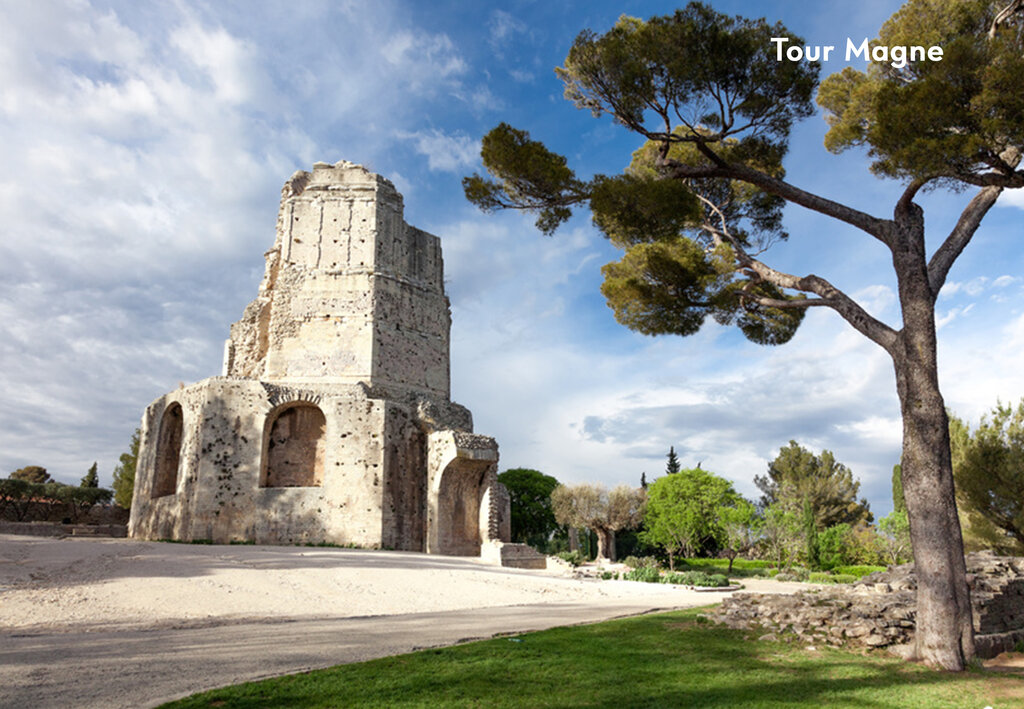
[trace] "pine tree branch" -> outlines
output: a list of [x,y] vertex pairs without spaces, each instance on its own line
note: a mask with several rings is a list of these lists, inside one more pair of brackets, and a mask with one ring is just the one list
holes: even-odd
[[[995,185],[982,188],[968,204],[961,214],[956,225],[929,261],[928,270],[929,285],[933,298],[937,297],[953,264],[973,237],[990,208],[994,205],[1005,187]],[[1021,161],[1022,157],[1020,149],[1011,147],[1004,151],[999,157],[1014,169]]]
[[692,166],[667,157],[659,159],[658,164],[673,179],[715,178],[734,179],[749,183],[786,200],[856,227],[890,247],[892,221],[880,219],[850,207],[807,191],[748,166],[728,163],[710,149],[705,142],[701,141],[695,145],[715,163],[709,166]]
[[985,187],[978,192],[964,210],[954,228],[933,255],[928,264],[928,273],[929,285],[933,298],[937,296],[944,284],[951,267],[973,237],[985,216],[1003,191],[1003,187]]

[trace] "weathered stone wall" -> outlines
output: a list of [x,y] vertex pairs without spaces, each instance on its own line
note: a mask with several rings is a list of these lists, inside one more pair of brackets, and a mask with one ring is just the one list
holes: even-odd
[[178,389],[152,403],[144,414],[129,533],[136,538],[284,543],[318,542],[478,556],[483,542],[509,540],[508,496],[496,482],[497,445],[492,438],[472,434],[472,417],[466,409],[449,401],[449,304],[444,292],[443,265],[439,239],[404,223],[402,198],[388,181],[356,165],[316,163],[312,172],[296,172],[282,190],[275,243],[266,254],[266,270],[258,295],[233,326],[225,348],[224,375]]
[[231,336],[226,346],[224,374],[268,380],[361,382],[448,397],[450,312],[443,286],[443,265],[439,238],[404,223],[402,198],[388,180],[345,162],[335,165],[317,162],[312,173],[296,172],[283,189],[275,244],[266,255],[266,271],[257,299],[247,307],[242,319],[231,328]]

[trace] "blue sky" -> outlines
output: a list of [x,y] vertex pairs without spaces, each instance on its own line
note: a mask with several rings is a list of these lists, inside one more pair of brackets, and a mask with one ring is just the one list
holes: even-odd
[[[551,239],[539,234],[526,214],[483,215],[463,199],[459,179],[479,168],[479,137],[502,120],[525,130],[567,156],[580,175],[620,172],[639,141],[624,129],[572,107],[554,73],[580,29],[606,30],[621,13],[644,17],[674,10],[663,2],[217,2],[119,3],[41,0],[0,5],[0,391],[0,475],[30,463],[46,466],[59,481],[76,482],[96,459],[105,485],[146,404],[171,389],[218,373],[227,329],[257,292],[265,250],[272,244],[280,186],[291,173],[320,161],[354,161],[390,178],[405,195],[407,221],[442,237],[452,314],[452,398],[473,410],[477,431],[497,437],[504,467],[535,467],[566,482],[636,483],[660,475],[670,444],[686,465],[703,464],[754,497],[753,479],[791,438],[815,450],[828,448],[852,468],[877,515],[891,509],[889,476],[900,450],[900,420],[891,367],[882,351],[824,309],[811,311],[795,340],[779,349],[753,346],[734,331],[710,324],[692,338],[643,337],[617,325],[599,292],[600,266],[619,257],[581,213]],[[1024,194],[1005,194],[952,272],[939,303],[941,382],[948,406],[974,423],[1000,399],[1013,402],[1024,396],[1021,211]],[[886,321],[898,325],[893,276],[886,255],[870,238],[795,207],[785,213],[791,239],[765,259],[786,271],[824,275]],[[829,155],[822,146],[825,122],[817,115],[797,127],[787,165],[790,181],[881,216],[890,214],[900,186],[870,176],[863,154]],[[859,3],[713,2],[722,11],[781,20],[810,43],[835,45],[872,36],[900,3],[871,0]],[[970,195],[935,192],[922,197],[933,245],[948,230]],[[841,53],[823,66],[825,75],[845,66]]]

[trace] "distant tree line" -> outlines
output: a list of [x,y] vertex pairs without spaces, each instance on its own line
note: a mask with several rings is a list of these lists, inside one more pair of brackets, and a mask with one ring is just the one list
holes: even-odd
[[122,454],[114,471],[112,489],[99,487],[98,464],[94,461],[77,486],[54,481],[45,467],[33,465],[23,467],[10,473],[7,478],[0,479],[0,520],[19,521],[54,521],[77,522],[85,518],[93,507],[112,503],[125,510],[130,509],[139,448],[140,430],[136,429],[132,436],[129,450]]
[[47,470],[41,466],[27,466],[14,471],[5,479],[0,479],[0,519],[19,521],[50,520],[55,519],[78,523],[95,505],[109,503],[113,497],[113,490],[98,487],[96,462],[95,462],[77,486],[53,481]]
[[[672,569],[678,557],[721,556],[733,561],[739,555],[768,559],[781,569],[829,570],[852,565],[891,565],[911,560],[910,528],[903,496],[901,464],[894,465],[892,476],[893,512],[876,522],[851,470],[826,449],[818,454],[791,440],[769,464],[765,475],[755,476],[754,482],[762,494],[758,501],[744,500],[729,481],[699,466],[683,469],[673,445],[668,451],[664,475],[649,482],[644,472],[638,489],[622,486],[610,490],[597,484],[561,485],[554,477],[529,469],[509,470],[498,477],[512,493],[512,538],[548,552],[581,547],[592,556],[615,560],[626,540],[630,554],[637,550],[663,557]],[[974,429],[950,413],[950,433],[958,506],[967,550],[991,549],[1000,554],[1024,555],[1024,399],[1015,407],[999,403]]]

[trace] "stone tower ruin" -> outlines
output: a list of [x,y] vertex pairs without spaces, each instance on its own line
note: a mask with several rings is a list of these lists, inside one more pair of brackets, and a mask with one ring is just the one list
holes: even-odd
[[523,556],[509,540],[509,498],[495,477],[499,450],[493,438],[473,434],[471,412],[450,400],[449,343],[451,317],[444,286],[440,239],[405,223],[402,198],[389,181],[349,162],[314,164],[312,173],[297,171],[283,187],[274,246],[265,254],[266,270],[258,294],[229,332],[222,374],[176,390],[154,401],[144,412],[129,533],[134,538],[272,543],[325,543],[457,555]]

